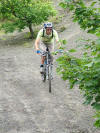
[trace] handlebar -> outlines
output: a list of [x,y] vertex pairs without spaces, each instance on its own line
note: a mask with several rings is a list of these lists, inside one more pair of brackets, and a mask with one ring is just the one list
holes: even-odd
[[[61,49],[59,49],[53,52],[54,55],[55,53],[55,55],[59,53],[64,53],[64,52],[68,53],[68,51],[65,51]],[[36,51],[37,54],[41,54],[42,55],[44,53],[39,50]],[[47,52],[49,51],[44,51]]]

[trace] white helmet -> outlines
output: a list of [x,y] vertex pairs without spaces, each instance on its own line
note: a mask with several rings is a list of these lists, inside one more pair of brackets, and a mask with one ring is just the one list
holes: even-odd
[[44,24],[44,28],[52,28],[53,27],[52,22],[48,22]]

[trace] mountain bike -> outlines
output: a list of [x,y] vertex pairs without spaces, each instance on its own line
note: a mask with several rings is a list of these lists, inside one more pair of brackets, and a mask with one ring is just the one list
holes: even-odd
[[[43,66],[43,73],[41,73],[42,81],[45,82],[46,82],[47,79],[49,86],[49,91],[51,94],[51,82],[53,78],[52,75],[52,70],[53,66],[52,61],[52,57],[50,52],[48,46],[46,46],[45,56],[45,60]],[[62,53],[61,49],[60,52],[58,49],[57,53]],[[38,52],[42,55],[44,54],[40,51]]]
[[[52,68],[53,66],[52,61],[52,57],[50,52],[48,46],[46,46],[45,56],[45,60],[43,66],[44,70],[43,68],[43,73],[41,73],[42,81],[45,82],[46,82],[47,79],[49,86],[49,91],[51,94],[51,87],[52,73]],[[42,56],[42,51],[41,54]]]

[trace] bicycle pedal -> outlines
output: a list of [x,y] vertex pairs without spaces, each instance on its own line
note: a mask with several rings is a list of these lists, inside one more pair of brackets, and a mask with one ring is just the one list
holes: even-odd
[[44,74],[44,72],[40,72],[40,74]]

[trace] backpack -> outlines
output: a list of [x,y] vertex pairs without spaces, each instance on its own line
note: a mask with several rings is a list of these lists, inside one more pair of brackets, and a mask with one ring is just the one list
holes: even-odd
[[[43,33],[42,37],[44,37],[45,29],[43,27]],[[52,31],[52,39],[54,35],[53,34],[53,28]]]

